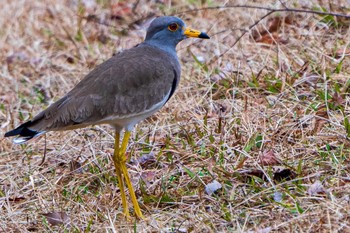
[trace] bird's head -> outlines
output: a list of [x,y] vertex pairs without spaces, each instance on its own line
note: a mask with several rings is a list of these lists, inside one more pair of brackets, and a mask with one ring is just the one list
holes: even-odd
[[189,37],[200,38],[205,39],[209,39],[209,37],[206,33],[202,32],[189,28],[187,28],[185,24],[180,18],[172,16],[162,16],[164,17],[159,17],[153,20],[148,29],[145,41],[155,45],[165,45],[170,47],[175,48],[178,43],[183,40]]

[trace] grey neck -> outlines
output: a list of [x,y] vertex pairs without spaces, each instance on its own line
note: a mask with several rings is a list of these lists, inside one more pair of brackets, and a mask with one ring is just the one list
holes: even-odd
[[145,40],[141,45],[143,44],[157,48],[162,50],[173,56],[174,58],[178,59],[176,51],[176,45],[171,45],[167,43],[168,44],[159,43],[159,41],[149,40]]

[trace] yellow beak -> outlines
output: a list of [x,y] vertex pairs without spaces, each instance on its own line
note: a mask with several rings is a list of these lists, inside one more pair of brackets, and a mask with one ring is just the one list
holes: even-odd
[[210,39],[210,38],[206,33],[198,31],[199,30],[195,30],[190,28],[185,28],[184,33],[184,35],[188,37],[192,37],[206,39]]

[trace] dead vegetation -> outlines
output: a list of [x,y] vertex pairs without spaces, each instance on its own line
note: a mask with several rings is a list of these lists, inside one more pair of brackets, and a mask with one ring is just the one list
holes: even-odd
[[[113,147],[113,130],[107,126],[96,126],[70,132],[53,133],[22,146],[13,145],[9,139],[0,139],[0,232],[215,232],[350,232],[350,178],[349,174],[350,98],[349,19],[298,13],[277,13],[263,20],[232,47],[239,35],[263,15],[265,11],[250,9],[218,9],[179,14],[189,26],[208,32],[213,38],[207,41],[186,40],[177,49],[183,65],[181,84],[175,96],[159,113],[139,125],[134,132],[128,151],[130,156],[130,172],[146,221],[127,222],[122,215],[121,201],[112,163],[109,158]],[[137,1],[130,3],[87,0],[5,1],[0,11],[0,56],[2,63],[0,73],[0,135],[34,115],[64,94],[95,66],[119,51],[132,47],[142,40],[148,22],[154,15],[173,14],[187,10],[225,4],[219,1]],[[315,1],[287,1],[292,7],[303,9],[314,9],[349,14],[349,1]],[[278,1],[268,1],[267,6],[280,6]],[[234,1],[243,4],[257,4],[256,1]],[[42,161],[45,148],[47,157]]]

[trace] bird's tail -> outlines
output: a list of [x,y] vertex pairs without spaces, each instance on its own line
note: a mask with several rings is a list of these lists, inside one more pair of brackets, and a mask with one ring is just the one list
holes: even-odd
[[20,144],[24,143],[33,138],[41,135],[45,133],[45,131],[36,131],[29,128],[33,123],[32,121],[27,121],[29,122],[24,123],[18,127],[12,130],[5,133],[5,137],[18,136],[12,140],[16,144]]

